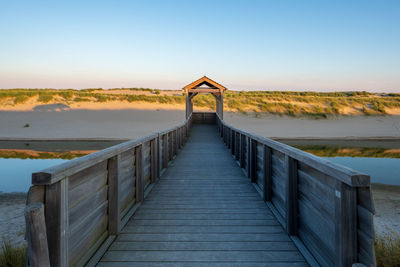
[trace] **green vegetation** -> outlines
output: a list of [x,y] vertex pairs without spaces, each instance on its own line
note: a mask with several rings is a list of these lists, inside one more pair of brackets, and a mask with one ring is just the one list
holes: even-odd
[[14,100],[14,104],[22,104],[26,102],[29,98],[28,96],[24,95],[19,95],[17,96],[16,96]]
[[24,128],[26,128],[30,127],[30,124],[28,123],[27,122],[24,126]]
[[0,266],[21,267],[25,266],[26,252],[26,247],[24,246],[18,247],[14,246],[7,240],[3,239],[2,242],[0,251]]
[[[227,91],[224,96],[224,104],[227,111],[246,113],[254,113],[256,118],[265,113],[293,116],[309,116],[315,118],[325,118],[329,116],[346,115],[381,115],[390,114],[393,109],[400,110],[400,94],[393,93],[387,94],[370,93],[365,91],[353,92],[305,92],[283,91]],[[144,88],[119,88],[104,90],[100,88],[89,88],[84,90],[64,89],[60,90],[50,89],[6,89],[0,90],[0,103],[22,104],[33,98],[42,103],[63,103],[70,104],[74,102],[106,102],[110,101],[145,102],[163,104],[185,104],[185,95],[167,93],[163,90]],[[211,110],[215,109],[215,98],[210,94],[204,95],[200,94],[193,99],[195,106]],[[120,93],[125,90],[126,94]]]
[[0,152],[0,158],[9,158],[30,159],[67,159],[69,160],[77,157],[81,157],[86,155],[90,153],[83,151],[60,152],[51,152],[31,151],[7,150],[3,150],[1,151]]
[[400,158],[400,149],[373,148],[366,147],[362,148],[348,147],[340,147],[324,145],[293,145],[297,148],[320,157],[362,157],[385,158]]
[[53,95],[48,93],[44,93],[43,95],[42,93],[40,94],[39,95],[38,101],[40,102],[47,103],[51,101],[52,99],[53,101]]
[[394,234],[390,236],[386,235],[382,237],[377,237],[374,244],[376,256],[377,264],[378,267],[383,267],[400,266],[400,239],[399,235],[392,233]]

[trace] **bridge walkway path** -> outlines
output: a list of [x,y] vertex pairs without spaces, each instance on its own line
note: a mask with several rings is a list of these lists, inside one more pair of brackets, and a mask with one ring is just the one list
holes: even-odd
[[307,266],[303,257],[241,169],[237,164],[219,136],[215,125],[194,124],[186,144],[169,166],[147,197],[99,262],[98,266]]

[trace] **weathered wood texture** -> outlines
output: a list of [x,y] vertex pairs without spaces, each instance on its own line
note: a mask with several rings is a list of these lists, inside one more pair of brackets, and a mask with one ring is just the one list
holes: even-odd
[[[43,247],[33,249],[32,244],[44,239],[39,230],[38,225],[46,229],[50,266],[82,266],[89,262],[93,265],[105,250],[100,266],[139,265],[205,265],[238,266],[245,265],[258,266],[305,266],[304,256],[308,263],[317,262],[323,266],[349,266],[353,263],[360,262],[368,266],[375,265],[373,219],[374,209],[368,176],[349,169],[272,140],[251,134],[226,124],[214,113],[194,113],[182,125],[109,148],[33,174],[27,204],[42,203],[44,210],[44,219],[34,215],[27,219],[28,249],[28,261],[32,261],[35,251],[46,251]],[[183,147],[192,125],[192,117],[197,124],[190,135],[189,143]],[[218,136],[222,137],[229,150],[224,147]],[[116,241],[107,249],[117,234]],[[163,179],[154,185],[161,175]]]
[[217,126],[228,148],[232,145],[226,133],[233,132],[241,135],[240,156],[235,158],[259,190],[265,201],[268,201],[279,221],[289,235],[296,236],[310,255],[322,266],[350,266],[354,263],[360,262],[368,266],[375,266],[375,257],[373,245],[374,237],[373,217],[374,209],[371,193],[369,176],[361,174],[355,171],[278,142],[252,134],[228,125],[217,116]]
[[49,253],[47,240],[45,220],[44,211],[44,207],[43,203],[38,202],[36,203],[32,203],[27,205],[25,211],[25,218],[27,227],[27,242],[30,248],[27,252],[27,266],[31,266],[36,267],[43,266],[45,267],[50,265]]
[[196,112],[192,114],[193,118],[193,123],[200,124],[198,123],[205,124],[216,124],[216,114],[213,112]]
[[[178,129],[189,129],[191,125],[191,116],[183,124],[159,133],[155,133],[142,138],[126,142],[45,170],[32,174],[32,186],[29,191],[27,205],[38,202],[44,206],[44,223],[38,221],[40,216],[30,216],[27,220],[27,229],[38,229],[38,222],[46,229],[45,234],[48,244],[49,258],[51,266],[83,266],[99,251],[105,250],[113,236],[118,234],[144,198],[145,190],[158,179],[160,172],[159,168],[166,167],[168,163],[178,152],[178,142],[182,142],[186,139],[179,140]],[[29,230],[29,236],[28,251],[35,261],[39,257],[35,254],[38,248],[32,246],[43,239],[43,232]],[[159,152],[160,146],[167,145],[166,141],[159,146],[159,139],[168,141],[167,136],[171,136],[170,141],[173,145],[164,146]],[[171,156],[161,159],[166,160],[165,165],[161,167],[158,159],[166,154]],[[39,255],[40,261],[47,255]]]
[[98,266],[122,266],[126,265],[139,266],[190,266],[194,265],[211,266],[219,265],[228,266],[306,266],[304,259],[283,228],[277,221],[235,161],[231,154],[219,139],[215,126],[205,124],[197,125],[192,128],[190,139],[154,187],[148,196],[105,254]]

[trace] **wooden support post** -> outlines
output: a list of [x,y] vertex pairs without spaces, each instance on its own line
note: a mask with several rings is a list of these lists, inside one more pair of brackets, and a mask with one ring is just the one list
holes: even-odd
[[173,134],[174,133],[170,132],[168,134],[168,162],[172,160],[173,158]]
[[220,110],[219,115],[222,120],[223,118],[223,96],[221,93],[220,98],[220,102],[219,100],[220,104],[219,107],[220,105]]
[[236,133],[233,129],[231,132],[231,154],[234,155],[235,151],[235,145],[236,147],[235,141],[235,137]]
[[175,140],[175,155],[179,154],[178,153],[179,147],[179,141],[178,130],[177,128],[174,132]]
[[264,200],[265,202],[270,201],[271,201],[272,197],[272,150],[269,146],[263,145],[263,161],[264,185],[263,192]]
[[161,174],[162,166],[163,162],[162,153],[162,144],[160,135],[158,133],[157,140],[157,159],[158,157],[157,164],[157,178],[160,178]]
[[251,158],[251,139],[252,138],[248,137],[246,139],[246,143],[247,159],[247,174],[248,178],[252,179],[251,178],[251,163],[252,165]]
[[288,178],[287,176],[286,199],[286,228],[288,235],[297,235],[297,211],[298,213],[297,204],[297,189],[298,181],[297,183],[298,178],[297,169],[297,160],[292,158],[285,154],[285,158],[287,171]]
[[230,139],[231,133],[231,129],[227,127],[227,146],[229,150],[231,146],[231,140]]
[[167,168],[168,164],[168,154],[169,156],[168,149],[168,134],[165,134],[162,136],[163,140],[163,148],[162,150],[163,154],[162,159],[163,157],[162,163],[163,161],[163,168]]
[[179,139],[178,145],[179,149],[182,149],[183,144],[182,141],[182,128],[178,128],[178,141]]
[[51,266],[69,266],[68,247],[69,232],[68,211],[68,176],[58,182],[50,185],[46,186],[45,214],[51,214],[51,216],[46,216],[46,228]]
[[185,145],[186,141],[186,137],[185,130],[186,126],[183,126],[182,129],[182,147]]
[[143,144],[139,144],[135,149],[136,169],[136,202],[142,202],[144,197],[144,190],[143,171]]
[[252,139],[249,139],[251,147],[250,152],[250,174],[251,182],[256,183],[257,181],[257,141]]
[[151,183],[152,183],[156,182],[157,176],[157,160],[158,162],[157,152],[156,139],[154,139],[150,141],[150,176],[151,174],[150,179]]
[[240,133],[236,133],[235,136],[235,160],[238,161],[239,161],[240,157]]
[[121,229],[121,223],[120,225],[121,220],[119,194],[119,168],[120,154],[109,159],[108,160],[107,169],[108,167],[108,213],[109,215],[108,220],[108,227],[110,235],[118,235]]
[[357,235],[357,196],[355,187],[351,187],[339,181],[337,181],[335,193],[335,266],[350,266],[354,263],[358,262]]
[[43,203],[37,203],[32,203],[27,205],[25,209],[25,215],[27,235],[28,248],[27,255],[27,262],[29,262],[28,266],[32,266],[34,267],[39,266],[50,267],[50,263],[48,245],[47,239],[45,218],[44,211],[44,207]]
[[246,162],[245,154],[246,152],[246,136],[242,134],[240,134],[240,152],[240,166],[241,168],[245,168]]

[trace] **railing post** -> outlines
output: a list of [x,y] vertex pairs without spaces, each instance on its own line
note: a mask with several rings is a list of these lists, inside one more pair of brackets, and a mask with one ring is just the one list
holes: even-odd
[[245,168],[245,159],[246,143],[246,139],[245,135],[241,134],[240,135],[240,148],[241,146],[240,151],[240,166],[241,168]]
[[144,191],[143,170],[143,144],[139,144],[135,149],[136,170],[136,202],[141,202],[143,201]]
[[178,130],[177,128],[174,132],[175,140],[175,147],[174,145],[175,149],[175,157],[178,153],[179,147],[179,139],[178,134]]
[[168,148],[168,135],[167,133],[162,136],[163,140],[163,148],[162,150],[163,154],[162,159],[163,157],[162,163],[163,161],[163,168],[166,168],[168,165],[168,155],[169,157]]
[[248,178],[251,178],[251,141],[250,137],[247,137],[246,139],[246,143],[247,159],[247,174]]
[[239,161],[240,155],[240,133],[236,133],[235,136],[235,160],[238,161]]
[[69,232],[68,211],[68,176],[58,182],[50,185],[46,186],[45,214],[48,214],[52,216],[46,216],[46,232],[47,232],[50,260],[51,266],[69,266],[68,247]]
[[108,219],[108,227],[110,235],[116,235],[120,233],[121,227],[120,223],[121,221],[120,211],[119,198],[119,167],[118,167],[121,155],[117,155],[109,159],[107,164],[108,174],[108,214],[109,214]]
[[182,130],[181,126],[179,129],[178,127],[179,139],[179,149],[182,149],[183,145]]
[[162,166],[163,162],[162,151],[163,151],[161,146],[162,146],[160,134],[158,134],[157,139],[157,158],[158,156],[157,165],[157,177],[160,178],[161,174]]
[[285,154],[285,158],[287,171],[288,178],[287,176],[286,197],[286,228],[288,235],[297,235],[297,179],[298,181],[297,174],[297,160],[292,158]]
[[231,132],[230,134],[231,129],[227,127],[226,130],[227,128],[226,143],[227,146],[229,150],[230,148],[230,143],[231,145],[230,140],[230,136]]
[[236,143],[235,145],[235,138],[234,138],[236,134],[236,133],[233,129],[231,132],[231,154],[234,155]]
[[168,162],[172,160],[173,158],[173,134],[174,133],[170,132],[168,134]]
[[26,254],[28,264],[26,266],[39,266],[50,267],[49,251],[48,247],[46,229],[44,210],[44,206],[43,203],[37,203],[32,203],[26,206],[25,211],[25,216],[27,231],[27,240],[28,244],[27,255]]
[[226,138],[226,126],[223,126],[223,136],[224,144],[227,145]]
[[252,139],[249,139],[251,147],[250,152],[250,174],[251,182],[255,183],[257,180],[257,141]]
[[270,201],[271,201],[272,195],[272,150],[269,146],[263,145],[263,165],[264,183],[263,194],[264,200],[265,202]]
[[152,183],[156,182],[157,176],[157,160],[158,162],[157,152],[156,139],[154,139],[150,141],[150,176],[151,174],[150,179],[151,183]]
[[350,266],[358,261],[357,236],[357,201],[356,188],[352,187],[341,182],[337,181],[335,193],[335,266]]

